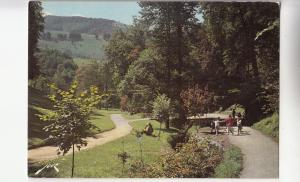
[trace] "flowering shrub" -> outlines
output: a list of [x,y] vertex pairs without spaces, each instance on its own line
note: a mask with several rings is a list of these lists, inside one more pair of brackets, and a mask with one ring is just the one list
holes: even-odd
[[213,176],[215,167],[221,162],[222,156],[222,150],[215,145],[211,143],[211,141],[207,138],[203,138],[199,139],[194,136],[192,136],[187,143],[184,144],[179,148],[175,151],[170,152],[165,154],[163,160],[163,164],[162,164],[165,177],[186,177],[190,178],[209,177]]
[[222,149],[217,146],[211,142],[208,138],[199,138],[192,136],[187,143],[180,145],[182,146],[174,151],[167,152],[163,155],[161,161],[155,164],[144,164],[138,161],[131,164],[130,169],[130,177],[157,177],[180,178],[202,178],[211,177],[214,175],[214,171],[220,162],[222,158]]

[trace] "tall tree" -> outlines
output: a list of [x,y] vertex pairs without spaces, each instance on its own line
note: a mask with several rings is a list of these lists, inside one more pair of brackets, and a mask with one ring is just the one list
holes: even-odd
[[28,79],[32,79],[39,75],[39,68],[36,53],[38,50],[37,44],[42,32],[43,32],[44,26],[44,19],[42,15],[42,9],[41,2],[37,1],[30,1],[29,4],[29,13],[28,17],[29,23],[28,38]]
[[72,147],[72,164],[71,177],[75,176],[74,175],[75,159],[75,146],[79,150],[84,146],[88,145],[86,138],[89,134],[90,129],[97,128],[89,120],[93,107],[99,103],[101,99],[97,87],[93,86],[90,87],[89,90],[79,93],[77,89],[78,87],[77,82],[73,82],[69,90],[65,91],[59,89],[54,85],[50,85],[54,92],[54,94],[50,95],[49,98],[54,104],[53,110],[44,114],[39,115],[41,120],[50,122],[50,124],[43,129],[49,134],[48,139],[53,141],[58,148],[57,155],[61,154],[65,155]]
[[[246,110],[247,121],[253,122],[262,116],[262,108],[263,102],[258,96],[262,91],[262,71],[260,66],[260,62],[265,62],[268,60],[259,60],[259,50],[263,47],[269,47],[268,50],[271,50],[270,47],[274,46],[276,50],[278,40],[274,39],[271,46],[266,44],[262,46],[260,41],[255,40],[257,32],[261,31],[271,21],[273,21],[278,18],[279,12],[278,4],[262,3],[202,3],[201,6],[204,20],[204,24],[212,49],[219,51],[217,59],[224,67],[227,76],[223,79],[227,84],[224,89],[226,96],[229,92],[230,99],[228,99],[232,104],[237,102],[245,106]],[[273,51],[270,51],[276,54],[271,58],[276,61],[279,60],[278,54]]]
[[182,100],[180,97],[180,93],[186,86],[185,74],[187,70],[187,63],[189,59],[189,51],[188,47],[189,38],[188,36],[192,27],[196,24],[197,20],[195,16],[197,11],[198,4],[194,2],[140,2],[139,4],[142,9],[140,13],[141,15],[141,21],[147,23],[151,29],[151,34],[153,37],[154,44],[160,49],[159,53],[162,57],[161,61],[166,64],[166,73],[163,79],[167,85],[164,92],[172,99],[174,103],[178,103],[176,109],[179,116],[179,120],[184,124],[186,120],[186,114],[182,107]]

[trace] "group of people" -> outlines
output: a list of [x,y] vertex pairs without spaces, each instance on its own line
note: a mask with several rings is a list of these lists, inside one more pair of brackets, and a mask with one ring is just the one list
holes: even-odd
[[226,124],[226,131],[229,135],[229,131],[233,136],[234,133],[233,126],[236,121],[237,125],[238,131],[238,135],[240,135],[242,130],[242,117],[241,113],[238,113],[236,118],[236,113],[234,108],[231,114],[225,120],[221,120],[219,116],[217,119],[217,120],[212,121],[211,124],[211,132],[212,134],[214,129],[217,136],[219,134],[220,124],[221,122],[225,122]]

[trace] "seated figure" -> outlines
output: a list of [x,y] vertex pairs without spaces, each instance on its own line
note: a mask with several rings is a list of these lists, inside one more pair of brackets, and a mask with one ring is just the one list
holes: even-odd
[[152,127],[151,123],[148,123],[145,127],[143,131],[146,135],[152,135],[153,131],[153,127]]

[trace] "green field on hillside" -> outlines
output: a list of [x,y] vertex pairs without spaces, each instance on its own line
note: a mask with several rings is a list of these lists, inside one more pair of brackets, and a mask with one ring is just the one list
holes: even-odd
[[61,41],[57,40],[57,34],[61,33],[62,34],[69,34],[68,32],[52,31],[45,31],[51,33],[51,36],[53,40],[39,40],[38,46],[42,49],[53,49],[61,51],[71,55],[72,57],[89,58],[95,59],[99,59],[103,58],[104,54],[104,46],[106,45],[106,41],[102,39],[101,35],[97,40],[95,36],[96,35],[85,34],[81,34],[82,40],[73,42],[69,40],[65,40]]

